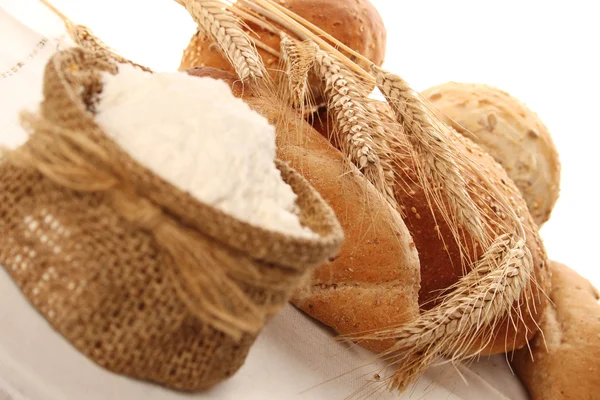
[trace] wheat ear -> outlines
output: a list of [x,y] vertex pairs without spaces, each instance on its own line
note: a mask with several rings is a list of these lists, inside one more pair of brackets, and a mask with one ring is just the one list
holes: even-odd
[[400,212],[401,210],[398,204],[395,191],[398,184],[394,167],[396,164],[395,160],[397,153],[402,151],[400,147],[396,145],[393,137],[391,140],[383,121],[373,102],[367,100],[365,103],[367,114],[367,118],[372,128],[372,137],[375,151],[379,158],[384,177],[384,185],[382,190],[389,203]]
[[313,67],[315,60],[315,48],[310,41],[299,42],[294,40],[282,31],[280,35],[281,57],[285,66],[286,75],[287,75],[291,91],[293,106],[296,108],[302,108],[306,102],[308,87],[308,76],[309,72]]
[[67,31],[74,42],[80,46],[93,52],[102,54],[119,63],[125,63],[130,64],[148,72],[153,72],[150,68],[144,66],[136,63],[126,58],[119,55],[92,33],[90,29],[82,25],[72,25],[70,28],[67,24]]
[[256,50],[249,37],[241,28],[239,22],[233,14],[225,9],[225,5],[221,1],[201,0],[174,0],[186,8],[200,28],[219,44],[219,47],[225,56],[234,68],[239,77],[244,81],[249,79],[254,80],[258,80],[266,75],[264,66]]
[[435,124],[421,102],[406,82],[397,75],[387,72],[373,64],[371,68],[375,75],[378,87],[386,98],[395,114],[397,120],[404,127],[408,138],[423,162],[425,178],[429,177],[433,182],[435,187],[443,187],[448,202],[453,212],[458,218],[458,222],[466,228],[473,238],[483,245],[488,244],[488,237],[482,223],[479,209],[467,192],[466,184],[456,159],[457,153],[446,138],[443,131]]
[[146,67],[133,62],[119,55],[103,42],[86,26],[76,24],[47,0],[40,0],[48,9],[59,17],[63,22],[69,36],[77,45],[105,58],[107,58],[118,63],[127,63],[140,68],[145,71],[152,72],[149,68]]
[[330,54],[314,45],[316,50],[315,57],[315,71],[317,75],[325,84],[325,96],[328,102],[329,111],[333,117],[334,129],[340,149],[362,172],[365,177],[383,194],[392,205],[396,207],[396,201],[393,192],[393,171],[390,165],[385,165],[389,170],[385,171],[376,150],[374,136],[385,137],[385,130],[383,125],[376,114],[369,111],[368,101],[365,89],[362,89],[354,74]]
[[442,355],[449,357],[454,361],[460,361],[478,355],[477,351],[471,349],[474,343],[482,341],[481,349],[491,340],[495,326],[505,317],[509,316],[514,306],[519,300],[527,287],[531,276],[532,256],[524,240],[515,233],[498,236],[469,274],[460,279],[455,291],[448,295],[440,305],[424,313],[416,320],[403,326],[390,328],[370,334],[358,335],[351,340],[395,340],[394,345],[380,355],[398,368],[388,383],[395,388],[403,389],[417,376],[434,362]]

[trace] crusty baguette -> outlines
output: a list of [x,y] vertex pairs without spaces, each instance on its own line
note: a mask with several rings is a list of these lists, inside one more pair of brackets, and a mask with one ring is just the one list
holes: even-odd
[[[394,169],[399,181],[405,184],[395,186],[396,199],[404,211],[404,220],[414,240],[418,250],[421,268],[421,287],[418,301],[423,309],[430,309],[436,304],[435,300],[443,290],[456,283],[464,273],[459,247],[453,238],[450,228],[444,221],[440,212],[432,213],[428,204],[425,191],[417,184],[416,167],[408,154],[398,154],[398,164],[405,167]],[[483,354],[491,354],[502,353],[523,347],[538,330],[537,323],[546,304],[545,292],[549,287],[547,257],[542,243],[537,233],[537,229],[518,190],[501,166],[471,141],[457,134],[452,134],[450,139],[460,149],[483,171],[488,175],[492,183],[513,201],[514,209],[523,221],[527,234],[527,243],[533,255],[534,273],[532,284],[533,289],[523,301],[520,307],[512,313],[512,319],[501,320],[494,331],[495,339],[486,345]],[[467,186],[473,199],[481,205],[492,221],[500,222],[505,217],[495,212],[493,201],[484,190],[475,183],[468,181]],[[330,137],[331,127],[326,112],[322,112],[319,118],[314,118],[313,125],[324,137]],[[387,111],[387,104],[378,102],[375,106]],[[497,229],[489,232],[494,236],[505,233]],[[471,249],[478,259],[481,254],[481,249]],[[483,343],[475,342],[472,346],[477,350]],[[467,235],[464,243],[469,244],[471,241]]]
[[522,103],[507,93],[491,86],[479,84],[449,82],[428,89],[422,93],[433,105],[436,113],[440,119],[478,144],[505,168],[508,175],[519,189],[525,200],[536,224],[540,226],[548,220],[559,195],[560,165],[557,149],[548,130],[539,117]]
[[[338,257],[317,269],[310,287],[296,294],[293,302],[305,312],[343,334],[353,333],[400,324],[414,319],[418,315],[419,263],[415,245],[400,216],[362,175],[348,163],[341,153],[307,123],[294,115],[289,114],[268,98],[254,95],[250,87],[242,88],[233,75],[209,68],[195,68],[187,72],[193,75],[223,79],[233,85],[235,94],[242,97],[254,109],[268,118],[277,128],[278,157],[287,162],[307,179],[333,208],[344,230],[345,240]],[[386,341],[360,343],[365,347],[377,351],[385,349],[391,343]]]
[[566,266],[555,262],[551,262],[552,282],[552,290],[550,296],[552,303],[545,310],[541,325],[542,334],[538,333],[530,343],[530,348],[524,348],[514,353],[512,363],[518,375],[528,389],[532,400],[596,400],[600,398],[600,295],[590,282]]

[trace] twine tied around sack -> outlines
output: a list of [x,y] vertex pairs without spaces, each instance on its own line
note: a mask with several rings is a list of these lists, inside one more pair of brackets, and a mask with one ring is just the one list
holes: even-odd
[[[245,333],[258,334],[267,320],[289,297],[311,270],[310,265],[299,266],[295,262],[282,266],[259,261],[188,226],[167,210],[140,193],[128,174],[129,168],[126,162],[133,162],[95,123],[85,98],[92,99],[101,88],[100,74],[101,70],[114,72],[114,66],[104,60],[93,69],[85,64],[93,61],[94,55],[81,49],[75,49],[56,56],[47,66],[44,81],[45,99],[41,106],[41,115],[24,112],[21,116],[23,125],[30,135],[29,140],[21,147],[5,154],[6,161],[21,167],[33,167],[50,180],[74,191],[102,193],[117,214],[138,228],[152,233],[156,243],[171,256],[174,267],[168,271],[172,284],[180,298],[197,318],[237,340]],[[321,248],[330,248],[327,253],[335,252],[341,243],[343,235],[338,225],[334,224],[333,240]],[[248,293],[265,292],[259,303]],[[281,169],[287,167],[277,160],[276,165]]]

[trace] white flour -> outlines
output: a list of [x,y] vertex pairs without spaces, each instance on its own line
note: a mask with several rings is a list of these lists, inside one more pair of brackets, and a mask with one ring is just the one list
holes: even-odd
[[137,161],[161,177],[200,200],[253,225],[296,236],[311,237],[314,233],[301,225],[295,211],[296,196],[274,165],[275,151],[275,129],[262,117],[241,100],[234,97],[227,83],[214,79],[194,77],[178,72],[149,74],[129,65],[120,65],[118,75],[105,74],[103,78],[104,87],[97,109],[96,120],[100,127]]

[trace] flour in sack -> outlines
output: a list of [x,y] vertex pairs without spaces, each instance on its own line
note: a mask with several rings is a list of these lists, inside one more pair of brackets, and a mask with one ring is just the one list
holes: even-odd
[[282,178],[274,163],[276,151],[274,127],[245,103],[234,96],[226,83],[210,78],[192,77],[181,72],[149,73],[127,64],[121,64],[116,75],[106,73],[103,79],[103,88],[96,110],[96,120],[100,127],[136,160],[159,176],[204,202],[253,225],[295,236],[314,237],[315,233],[301,225],[296,212],[296,196]]

